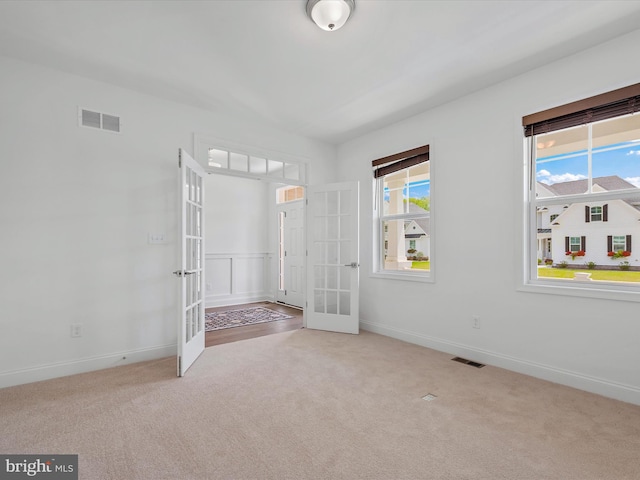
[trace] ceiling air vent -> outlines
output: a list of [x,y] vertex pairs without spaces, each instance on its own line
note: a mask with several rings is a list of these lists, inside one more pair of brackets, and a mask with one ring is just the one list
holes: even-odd
[[84,109],[79,109],[79,118],[80,126],[95,128],[117,133],[121,133],[121,126],[120,117],[116,116]]

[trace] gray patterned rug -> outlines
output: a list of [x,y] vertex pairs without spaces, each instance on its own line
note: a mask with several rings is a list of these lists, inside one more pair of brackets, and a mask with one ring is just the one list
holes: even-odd
[[211,331],[248,325],[275,321],[285,319],[292,318],[292,316],[263,307],[254,307],[252,308],[226,311],[205,313],[205,331]]

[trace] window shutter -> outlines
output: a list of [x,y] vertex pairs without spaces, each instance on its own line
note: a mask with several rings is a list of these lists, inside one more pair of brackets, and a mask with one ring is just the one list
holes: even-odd
[[628,251],[632,251],[632,248],[631,243],[632,237],[631,235],[627,235],[626,238],[626,250]]
[[586,252],[586,236],[581,236],[581,250]]
[[608,204],[604,204],[602,210],[602,219],[604,222],[608,221]]
[[565,237],[565,252],[566,252],[570,251],[570,247],[569,236]]
[[590,222],[590,208],[589,206],[585,206],[585,222],[588,223]]
[[607,237],[607,252],[611,252],[613,249],[613,243],[612,236],[610,235],[608,236]]

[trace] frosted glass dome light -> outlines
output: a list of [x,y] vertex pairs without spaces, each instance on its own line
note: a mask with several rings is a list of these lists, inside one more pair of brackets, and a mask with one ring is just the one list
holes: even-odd
[[355,0],[308,0],[306,9],[309,17],[322,29],[328,31],[335,31],[342,27],[346,22],[355,8]]

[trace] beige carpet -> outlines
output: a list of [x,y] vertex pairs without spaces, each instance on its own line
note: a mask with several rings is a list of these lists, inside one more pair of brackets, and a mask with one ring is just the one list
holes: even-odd
[[[166,359],[0,390],[0,453],[78,453],[80,479],[455,479],[608,480],[640,478],[640,407],[631,405],[488,366],[478,369],[451,360],[451,356],[367,332],[358,336],[299,330],[208,348],[184,378],[174,378],[175,358]],[[438,397],[430,403],[420,398],[429,393]]]

